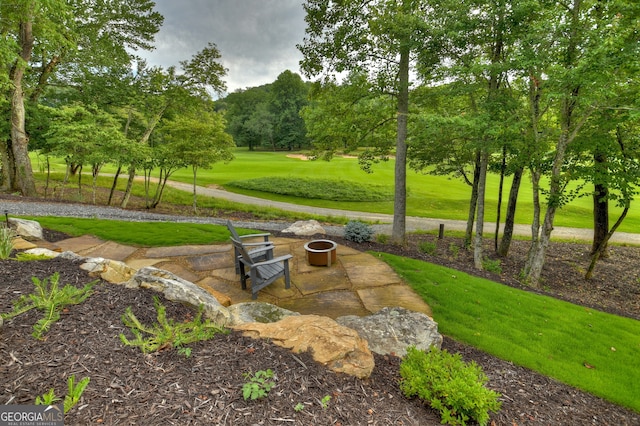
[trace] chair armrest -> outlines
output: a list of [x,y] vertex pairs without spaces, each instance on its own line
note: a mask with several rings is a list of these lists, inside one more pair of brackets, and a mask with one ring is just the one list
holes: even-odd
[[255,263],[251,265],[252,267],[264,265],[267,265],[280,262],[289,260],[290,259],[294,257],[290,254],[285,255],[281,256],[269,260]]
[[241,235],[239,236],[241,240],[249,238],[254,238],[263,237],[266,242],[271,234],[269,233],[258,233],[256,234],[251,234]]
[[264,241],[262,242],[253,242],[255,243],[242,242],[242,245],[246,247],[275,247],[274,243],[270,241]]

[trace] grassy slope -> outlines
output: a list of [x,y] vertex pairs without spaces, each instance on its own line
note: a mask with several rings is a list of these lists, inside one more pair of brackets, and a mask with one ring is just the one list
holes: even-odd
[[571,385],[640,412],[640,369],[636,368],[640,357],[640,322],[571,304],[560,300],[516,289],[454,270],[429,263],[381,253],[382,259],[391,265],[430,306],[443,334],[472,345],[496,356],[537,371]]

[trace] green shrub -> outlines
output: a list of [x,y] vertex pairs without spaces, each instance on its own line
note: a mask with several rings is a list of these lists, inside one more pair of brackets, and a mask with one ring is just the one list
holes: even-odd
[[344,234],[345,239],[358,243],[369,241],[373,235],[373,231],[370,226],[360,221],[355,221],[351,220],[345,225]]
[[454,243],[450,243],[449,247],[449,251],[450,251],[454,259],[457,259],[459,255],[459,253],[460,247]]
[[428,352],[419,350],[414,347],[410,347],[400,366],[400,372],[402,379],[400,384],[402,392],[408,397],[417,396],[429,404],[433,408],[440,412],[443,424],[458,425],[466,425],[469,420],[475,421],[482,425],[486,425],[489,420],[489,411],[497,412],[502,405],[498,400],[500,394],[484,387],[488,380],[481,368],[475,362],[465,363],[459,354],[451,354],[444,350],[433,348]]
[[431,255],[435,255],[436,253],[437,248],[437,244],[433,242],[424,241],[424,242],[419,243],[419,249],[424,253]]
[[485,257],[482,262],[483,268],[487,271],[498,274],[502,274],[501,263],[499,259],[494,260],[490,259]]
[[376,241],[381,244],[385,244],[388,243],[389,239],[389,235],[387,234],[377,234],[376,237]]

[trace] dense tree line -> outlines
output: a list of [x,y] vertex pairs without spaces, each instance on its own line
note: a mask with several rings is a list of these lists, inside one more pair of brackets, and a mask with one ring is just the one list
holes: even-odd
[[[195,181],[197,169],[232,158],[233,139],[224,131],[226,124],[222,115],[215,111],[212,94],[224,92],[226,69],[220,64],[220,54],[215,44],[210,43],[190,59],[170,68],[148,67],[134,52],[153,48],[154,38],[164,19],[154,8],[154,2],[147,0],[13,0],[0,2],[0,88],[5,94],[0,104],[0,110],[8,118],[0,128],[0,150],[2,154],[2,189],[18,191],[26,195],[35,195],[35,184],[27,147],[38,150],[46,157],[52,154],[67,161],[67,178],[76,174],[80,186],[83,167],[91,167],[94,183],[103,164],[112,163],[118,167],[110,199],[121,171],[127,168],[129,176],[126,192],[119,204],[126,207],[137,171],[144,171],[148,207],[153,208],[160,202],[166,180],[178,167],[193,167]],[[160,169],[158,180],[151,178],[151,171]]]
[[273,83],[237,91],[228,95],[218,103],[220,108],[225,111],[228,122],[227,130],[233,137],[238,146],[246,146],[252,151],[257,149],[282,150],[305,149],[310,147],[306,137],[306,129],[305,122],[300,115],[300,111],[307,103],[310,83],[305,83],[299,75],[287,70],[280,74]]
[[[472,187],[466,240],[473,246],[476,268],[481,268],[485,256],[482,247],[487,172],[500,174],[500,206],[505,176],[512,176],[502,239],[497,240],[502,215],[499,207],[495,235],[495,251],[505,257],[508,253],[519,189],[525,173],[530,176],[534,195],[535,213],[533,217],[530,256],[523,274],[530,283],[538,285],[557,210],[572,198],[589,192],[594,201],[594,236],[591,271],[597,260],[605,254],[608,240],[626,214],[640,184],[638,169],[640,154],[638,87],[640,79],[640,3],[621,0],[516,1],[502,0],[474,0],[467,2],[443,0],[395,0],[357,1],[306,0],[307,37],[299,47],[304,56],[302,67],[307,76],[321,78],[310,104],[303,112],[312,142],[329,159],[335,150],[364,146],[360,159],[366,168],[372,160],[394,153],[396,165],[393,241],[402,245],[405,235],[406,167],[462,177]],[[607,207],[613,201],[624,211],[610,228]],[[576,181],[591,183],[593,188],[568,189]],[[344,72],[348,76],[338,84],[333,76]]]

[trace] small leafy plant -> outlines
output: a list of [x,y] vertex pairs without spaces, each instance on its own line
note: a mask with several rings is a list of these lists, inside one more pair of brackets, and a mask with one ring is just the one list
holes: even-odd
[[483,268],[488,271],[493,273],[500,274],[502,273],[501,264],[500,260],[496,259],[497,260],[488,259],[490,258],[485,257],[482,262]]
[[[78,403],[82,394],[90,382],[90,377],[85,377],[77,383],[74,374],[67,379],[68,392],[64,399],[64,413],[66,413]],[[35,402],[36,405],[52,405],[61,400],[61,399],[56,396],[53,387],[49,391],[41,396],[37,396]]]
[[[270,390],[275,386],[275,382],[271,380],[274,375],[273,370],[269,369],[265,371],[263,370],[258,371],[254,374],[248,373],[244,373],[243,376],[248,382],[244,384],[242,388],[243,394],[243,398],[246,400],[250,399],[253,400],[259,399],[267,396]],[[300,404],[295,407],[298,408]]]
[[325,395],[321,400],[321,406],[325,409],[327,408],[329,403],[331,399],[331,396],[329,395]]
[[16,235],[14,231],[9,228],[4,226],[0,226],[0,259],[4,260],[8,259],[13,249],[13,239]]
[[410,397],[417,396],[428,403],[433,408],[440,412],[443,424],[456,425],[466,425],[469,420],[475,421],[483,426],[489,422],[489,411],[497,412],[502,405],[498,400],[500,394],[484,387],[488,379],[481,368],[475,362],[465,363],[459,354],[451,354],[444,350],[433,348],[427,352],[410,347],[400,366],[401,381],[400,386],[405,396]]
[[43,335],[49,330],[50,326],[60,318],[60,313],[65,306],[82,303],[87,298],[91,295],[92,287],[98,282],[96,281],[87,284],[81,289],[68,284],[60,289],[59,285],[60,276],[57,272],[50,276],[41,280],[36,277],[31,277],[35,287],[35,292],[31,294],[22,296],[13,303],[14,308],[12,312],[2,315],[4,320],[11,319],[32,309],[38,309],[46,315],[38,321],[33,327],[34,330],[32,334],[36,339],[42,339]]
[[388,243],[390,237],[386,234],[377,234],[376,237],[376,241],[381,244],[385,244]]
[[437,250],[437,246],[435,242],[424,241],[419,243],[419,249],[424,253],[431,255],[435,255]]
[[297,403],[294,407],[294,411],[299,412],[303,411],[305,407],[306,406],[302,403]]
[[122,332],[119,337],[126,346],[138,346],[145,353],[155,352],[170,347],[176,348],[181,355],[187,357],[191,356],[191,349],[184,345],[213,338],[218,333],[224,333],[224,329],[208,319],[202,320],[203,307],[201,306],[193,320],[186,322],[177,322],[167,318],[165,306],[161,304],[158,297],[154,295],[154,302],[158,322],[149,326],[142,324],[133,312],[131,307],[127,307],[125,313],[121,318],[122,322],[127,326],[136,338],[130,341]]
[[348,222],[345,226],[344,231],[344,235],[345,239],[358,243],[366,242],[370,240],[373,234],[373,231],[370,226],[360,221],[352,221],[354,220]]
[[459,255],[459,253],[460,247],[454,243],[450,243],[449,247],[449,251],[450,251],[454,259],[457,259]]

